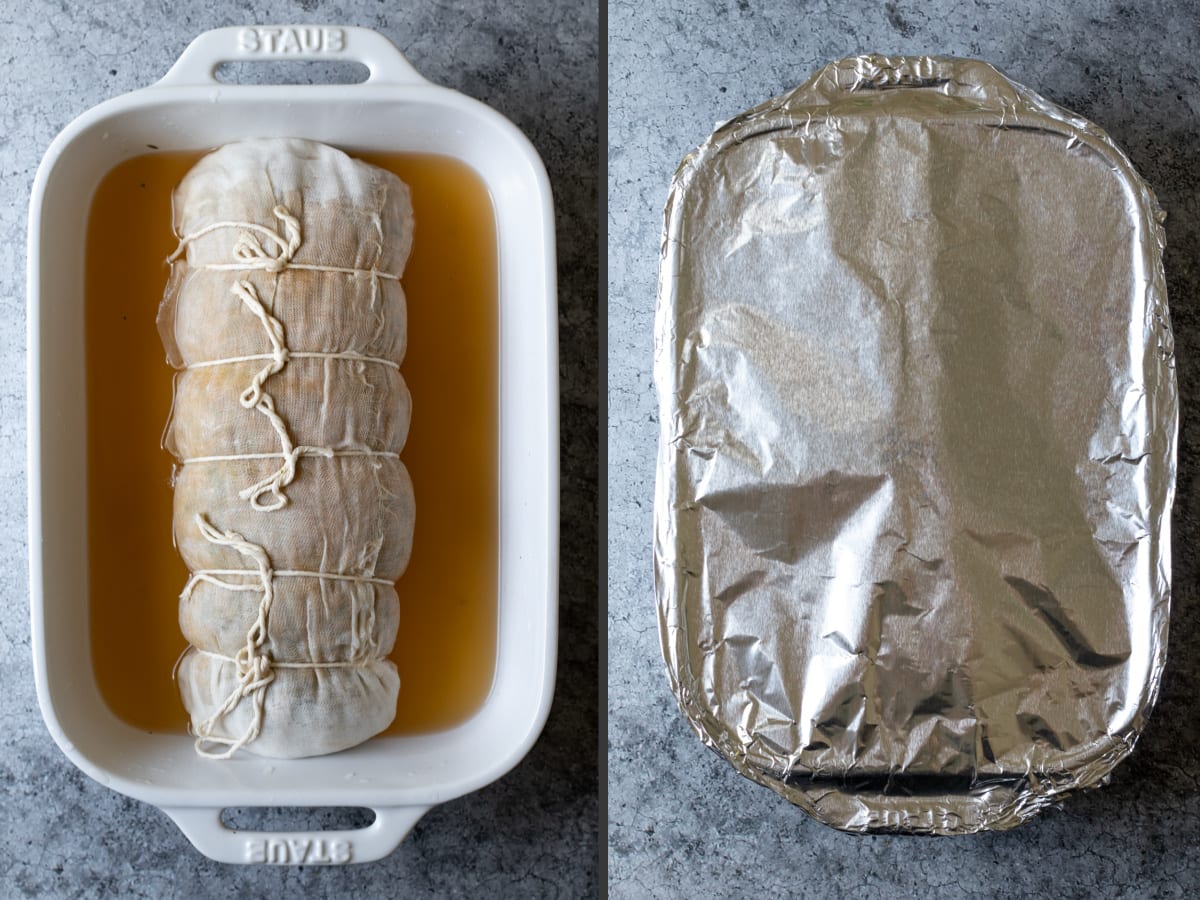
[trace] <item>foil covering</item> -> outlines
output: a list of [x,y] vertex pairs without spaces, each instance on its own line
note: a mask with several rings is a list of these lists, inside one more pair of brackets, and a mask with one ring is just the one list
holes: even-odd
[[800,87],[724,124],[679,166],[666,209],[655,348],[661,429],[654,548],[662,647],[678,703],[698,735],[742,772],[840,830],[952,834],[1013,827],[1071,791],[1101,784],[1131,751],[1154,701],[1165,659],[1170,581],[1169,515],[1174,493],[1177,396],[1162,266],[1162,215],[1149,188],[1103,131],[974,60],[864,56],[833,62]]

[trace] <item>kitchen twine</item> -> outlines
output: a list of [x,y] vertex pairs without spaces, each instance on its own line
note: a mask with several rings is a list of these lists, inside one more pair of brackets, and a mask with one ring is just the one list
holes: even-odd
[[[201,655],[234,664],[238,683],[217,709],[194,729],[196,751],[202,756],[213,759],[227,759],[259,736],[262,727],[266,689],[274,679],[276,668],[349,668],[361,665],[362,656],[373,657],[375,608],[374,601],[367,606],[365,623],[351,634],[351,660],[326,662],[275,662],[265,648],[270,610],[275,597],[275,579],[282,577],[303,577],[372,585],[391,585],[391,580],[366,576],[301,570],[272,570],[268,554],[263,547],[246,540],[239,532],[218,530],[199,512],[194,520],[203,537],[217,546],[230,546],[255,565],[253,569],[209,569],[193,571],[180,596],[181,602],[186,602],[200,582],[209,583],[234,592],[262,592],[257,615],[247,634],[246,643],[233,658],[192,647]],[[236,708],[244,698],[253,702],[253,715],[250,723],[239,737],[231,738],[213,733],[219,722]],[[257,575],[256,582],[226,581],[226,577]],[[358,624],[357,596],[352,593],[352,621]],[[370,636],[365,646],[358,639],[362,631]]]
[[[275,662],[264,648],[276,577],[308,577],[365,584],[391,584],[389,580],[355,575],[294,570],[273,571],[267,551],[236,532],[219,530],[200,513],[194,518],[202,536],[214,545],[229,546],[254,565],[252,569],[193,571],[179,599],[184,603],[199,583],[206,582],[237,592],[262,591],[257,616],[247,634],[246,643],[233,658],[198,649],[203,655],[234,664],[238,675],[237,685],[211,715],[195,727],[197,753],[212,759],[228,759],[261,734],[266,691],[275,678],[275,668],[335,668],[359,666],[363,650],[374,651],[373,637],[369,637],[365,649],[358,638],[362,630],[374,636],[375,602],[368,605],[363,630],[358,627],[357,593],[352,595],[351,661],[297,663]],[[350,352],[291,351],[287,346],[284,325],[266,310],[252,282],[240,278],[230,290],[261,323],[271,347],[271,353],[211,360],[189,365],[189,369],[261,360],[265,361],[238,399],[243,408],[255,410],[267,418],[281,443],[279,452],[206,456],[183,459],[183,464],[233,460],[282,458],[282,465],[272,474],[238,493],[258,512],[278,511],[289,503],[284,489],[293,482],[300,456],[357,456],[399,458],[397,453],[356,448],[340,449],[295,445],[264,384],[283,369],[291,358],[324,358],[383,364],[399,369],[395,361]],[[302,242],[300,222],[284,205],[276,205],[272,212],[282,224],[284,233],[251,222],[219,221],[183,237],[167,261],[173,264],[194,240],[223,228],[239,229],[233,263],[201,266],[213,270],[261,270],[278,275],[288,268],[349,274],[367,274],[396,281],[399,276],[373,269],[294,263],[292,259]],[[250,725],[238,738],[229,738],[213,733],[219,722],[246,698],[254,704]],[[226,581],[222,576],[257,575],[257,582]],[[273,256],[264,245],[260,235],[278,250]]]
[[[248,459],[281,458],[281,466],[271,475],[239,492],[256,510],[267,512],[283,508],[289,502],[283,490],[295,479],[298,460],[302,456],[372,456],[398,458],[396,453],[363,449],[335,450],[331,448],[294,445],[282,418],[275,409],[273,397],[263,388],[266,380],[283,369],[291,357],[347,359],[355,361],[384,363],[399,368],[394,361],[353,353],[291,352],[286,343],[286,335],[282,323],[267,311],[252,283],[245,279],[236,281],[230,290],[261,323],[271,346],[271,353],[206,361],[203,365],[212,366],[263,358],[267,363],[254,376],[250,385],[238,399],[243,408],[254,409],[266,417],[279,438],[281,450],[274,454],[239,454],[197,457],[183,460],[183,464]],[[167,262],[174,263],[192,241],[221,229],[234,228],[240,231],[233,252],[236,261],[228,264],[210,263],[199,268],[215,270],[263,270],[277,275],[289,268],[351,274],[367,274],[398,281],[398,276],[373,269],[294,263],[292,259],[302,242],[300,222],[283,204],[273,207],[273,215],[283,224],[284,234],[257,223],[220,220],[182,238]],[[276,256],[269,253],[260,236],[277,249]]]

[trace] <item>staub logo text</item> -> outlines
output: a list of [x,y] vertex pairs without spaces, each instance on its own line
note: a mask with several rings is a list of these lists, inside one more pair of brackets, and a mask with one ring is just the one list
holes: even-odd
[[287,865],[292,864],[348,864],[352,858],[352,846],[347,840],[301,839],[252,839],[245,841],[246,862]]
[[240,50],[247,53],[329,53],[341,51],[345,48],[346,37],[343,29],[323,27],[292,27],[288,28],[244,28],[238,34],[238,45]]

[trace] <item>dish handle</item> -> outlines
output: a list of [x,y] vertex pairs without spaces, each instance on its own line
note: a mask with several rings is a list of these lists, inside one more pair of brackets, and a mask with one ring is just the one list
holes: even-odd
[[221,808],[174,807],[164,809],[192,844],[207,857],[223,863],[290,865],[336,865],[379,860],[393,852],[429,807],[411,806],[374,809],[375,821],[363,829],[295,832],[257,832],[231,829],[221,820]]
[[225,62],[311,60],[337,60],[361,63],[369,69],[368,84],[423,84],[427,83],[392,42],[381,33],[361,26],[283,25],[279,26],[236,26],[213,29],[202,33],[189,44],[169,71],[157,82],[157,86],[206,85],[237,86],[220,82],[215,76],[216,68]]

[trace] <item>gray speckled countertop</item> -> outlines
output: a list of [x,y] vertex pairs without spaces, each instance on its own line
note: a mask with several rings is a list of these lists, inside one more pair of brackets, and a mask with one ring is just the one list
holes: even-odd
[[[35,896],[209,897],[258,896],[464,896],[587,897],[595,894],[597,847],[597,630],[596,501],[597,419],[596,198],[600,158],[597,125],[597,7],[593,1],[525,0],[504,4],[465,0],[383,3],[372,0],[173,3],[105,0],[83,4],[27,0],[5,4],[0,16],[0,197],[0,549],[0,843],[0,897]],[[549,169],[557,207],[562,365],[562,549],[558,688],[547,728],[526,760],[499,782],[428,813],[396,852],[380,863],[327,869],[222,866],[199,855],[163,813],[98,785],[75,768],[54,745],[39,715],[31,670],[26,552],[24,254],[29,191],[37,165],[53,137],[74,117],[107,98],[147,85],[162,75],[193,36],[212,26],[316,22],[373,27],[392,39],[426,78],[489,103],[529,135]],[[258,813],[240,812],[237,822],[246,826],[280,824]],[[325,820],[348,828],[364,824],[351,813],[332,813]]]
[[[1200,73],[1200,5],[1188,2],[905,2],[704,2],[612,0],[609,7],[609,451],[609,886],[613,897],[778,896],[925,896],[1192,897],[1200,886],[1200,620],[1197,595],[1200,588],[1197,404],[1200,400],[1200,328],[1195,303],[1200,287]],[[1064,807],[1012,832],[951,839],[843,835],[818,824],[769,791],[743,779],[694,737],[675,706],[660,659],[651,580],[650,547],[657,408],[650,372],[661,209],[677,162],[720,122],[801,82],[832,59],[867,51],[963,55],[985,59],[1053,101],[1079,112],[1106,129],[1152,185],[1168,215],[1166,261],[1182,402],[1179,485],[1174,524],[1175,581],[1169,659],[1158,706],[1134,755],[1116,771],[1110,787],[1070,799]]]

